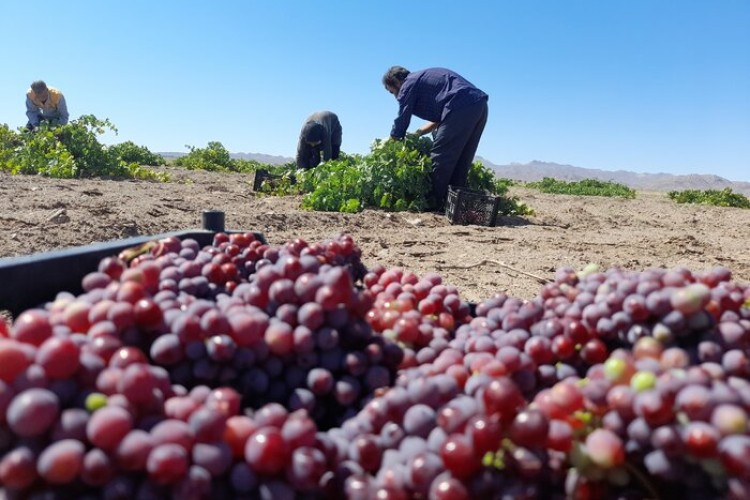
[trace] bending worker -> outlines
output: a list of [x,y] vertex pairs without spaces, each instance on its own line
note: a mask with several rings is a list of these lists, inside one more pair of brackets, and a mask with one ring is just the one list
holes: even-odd
[[399,111],[390,133],[392,139],[403,139],[409,126],[412,114],[428,122],[413,133],[418,136],[434,131],[434,140],[430,154],[432,162],[432,192],[428,200],[431,210],[443,211],[450,185],[465,188],[468,174],[488,117],[488,95],[457,73],[444,68],[431,68],[412,72],[400,66],[392,66],[383,77],[383,85],[398,101]]
[[57,89],[52,87],[48,87],[44,81],[40,80],[33,82],[26,94],[26,113],[28,120],[26,127],[30,130],[35,130],[44,121],[54,125],[64,125],[68,123],[69,116],[65,99],[62,93]]
[[338,159],[342,140],[342,129],[337,115],[329,111],[322,111],[311,114],[306,120],[301,131],[298,144],[296,162],[298,168],[307,169],[316,167],[321,161],[321,152],[324,160]]

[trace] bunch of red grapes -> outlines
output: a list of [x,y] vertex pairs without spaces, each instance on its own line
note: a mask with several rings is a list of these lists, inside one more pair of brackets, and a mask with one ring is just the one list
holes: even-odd
[[400,268],[364,267],[359,249],[348,234],[310,245],[301,238],[275,248],[247,233],[217,234],[212,244],[202,248],[192,239],[167,238],[149,246],[144,254],[125,253],[102,260],[99,269],[84,277],[82,295],[61,292],[54,301],[23,312],[10,324],[0,323],[0,488],[5,498],[346,498],[350,499],[579,498],[750,498],[750,288],[736,282],[724,267],[701,273],[684,269],[635,271],[562,268],[532,301],[498,294],[472,307],[436,273],[419,276]]

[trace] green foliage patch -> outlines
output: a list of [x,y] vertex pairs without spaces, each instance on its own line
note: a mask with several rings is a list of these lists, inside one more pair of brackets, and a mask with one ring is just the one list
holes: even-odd
[[399,141],[376,141],[369,155],[346,156],[340,160],[326,162],[313,169],[304,172],[300,177],[300,184],[305,194],[302,204],[303,208],[326,211],[357,212],[365,208],[376,208],[394,211],[420,211],[426,209],[426,197],[429,187],[430,158],[419,152],[419,139],[409,138],[403,142]]
[[[295,164],[270,165],[250,160],[234,159],[219,141],[212,141],[204,148],[188,146],[189,153],[175,160],[174,165],[193,170],[251,173],[262,168],[276,177],[273,182],[263,183],[262,192],[275,195],[302,194],[302,208],[316,210],[355,213],[367,208],[395,211],[423,211],[427,209],[430,184],[431,160],[429,154],[432,144],[430,138],[410,136],[401,141],[375,141],[368,155],[348,155],[344,153],[337,160],[325,162],[311,170],[297,170]],[[64,178],[99,177],[120,177],[164,181],[170,180],[168,174],[146,167],[167,164],[163,157],[129,141],[107,147],[96,138],[108,130],[118,132],[108,119],[100,120],[92,115],[85,115],[61,127],[43,124],[36,132],[29,132],[24,128],[14,132],[6,125],[0,125],[0,169],[15,174],[30,174]],[[501,215],[533,215],[533,210],[507,194],[511,181],[497,179],[495,173],[478,162],[471,164],[467,187],[501,197]]]
[[250,173],[255,171],[259,168],[267,169],[269,166],[253,160],[237,159],[231,158],[229,151],[225,148],[221,142],[211,140],[205,148],[200,148],[188,145],[187,146],[189,153],[176,159],[173,164],[192,170],[199,170]]
[[[268,169],[270,173],[280,176],[271,183],[263,183],[263,191],[273,195],[303,194],[302,207],[314,210],[353,213],[369,208],[391,211],[423,211],[428,208],[428,199],[430,184],[431,160],[429,154],[432,144],[431,138],[408,136],[403,141],[375,140],[369,155],[352,155],[342,154],[339,159],[325,162],[310,170],[296,170],[293,164]],[[497,181],[493,172],[476,161],[471,167],[467,181],[469,189],[479,190],[502,197],[501,213],[505,215],[530,214],[534,212],[516,199],[507,196],[508,183]]]
[[725,188],[721,190],[694,190],[672,191],[668,193],[669,198],[678,203],[687,203],[711,205],[723,207],[750,208],[750,200],[744,195],[740,193],[734,193],[731,188]]
[[229,153],[219,141],[211,141],[206,148],[198,148],[193,146],[187,145],[189,152],[187,155],[180,157],[175,160],[174,164],[191,170],[226,171],[234,170],[234,164]]
[[145,146],[139,146],[131,141],[125,141],[125,142],[113,145],[109,148],[123,161],[130,163],[135,163],[146,166],[153,166],[166,165],[166,161],[161,155],[153,153]]
[[116,129],[108,119],[100,120],[92,115],[85,115],[65,125],[51,125],[44,122],[36,131],[31,132],[24,128],[14,131],[6,125],[0,125],[0,170],[13,174],[40,175],[58,178],[108,177],[121,178],[134,178],[146,180],[167,181],[169,176],[143,167],[135,162],[125,160],[120,155],[121,150],[116,147],[109,147],[100,143],[97,138],[108,130],[118,133]]
[[545,193],[589,196],[620,197],[630,199],[636,198],[636,191],[622,184],[609,181],[602,181],[594,179],[587,179],[571,182],[558,180],[553,178],[545,177],[540,181],[527,183],[526,186],[540,191]]

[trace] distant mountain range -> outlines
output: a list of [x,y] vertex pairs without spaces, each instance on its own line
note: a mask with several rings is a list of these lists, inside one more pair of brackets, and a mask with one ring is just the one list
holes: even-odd
[[498,177],[522,181],[538,181],[545,177],[549,177],[565,181],[577,181],[585,179],[594,179],[619,183],[637,190],[652,191],[665,191],[693,189],[698,190],[719,190],[730,187],[734,192],[750,195],[750,182],[731,181],[719,176],[710,174],[698,174],[678,175],[662,173],[652,174],[619,170],[611,171],[596,169],[590,169],[548,162],[534,161],[527,163],[513,163],[506,165],[497,165],[481,157],[476,157],[476,161],[481,161],[486,167],[494,171]]
[[[577,181],[585,179],[595,179],[623,184],[637,190],[650,191],[666,191],[691,189],[702,190],[731,188],[735,192],[750,196],[750,182],[731,181],[719,176],[710,174],[696,174],[678,175],[663,173],[652,174],[620,170],[614,171],[584,168],[568,165],[534,160],[528,163],[514,163],[503,165],[495,164],[478,155],[475,159],[482,162],[486,167],[494,171],[498,177],[528,182],[542,180],[545,176],[565,181]],[[277,165],[293,162],[294,158],[256,153],[231,153],[232,158],[250,160]],[[185,155],[185,153],[167,152],[159,154],[166,158],[175,158]]]

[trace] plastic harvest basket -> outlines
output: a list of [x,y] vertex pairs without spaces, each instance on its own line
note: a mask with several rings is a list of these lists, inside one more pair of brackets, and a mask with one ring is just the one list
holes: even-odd
[[446,216],[449,220],[451,224],[468,225],[495,226],[500,203],[500,197],[487,194],[483,192],[462,188],[455,188],[450,185],[446,205]]

